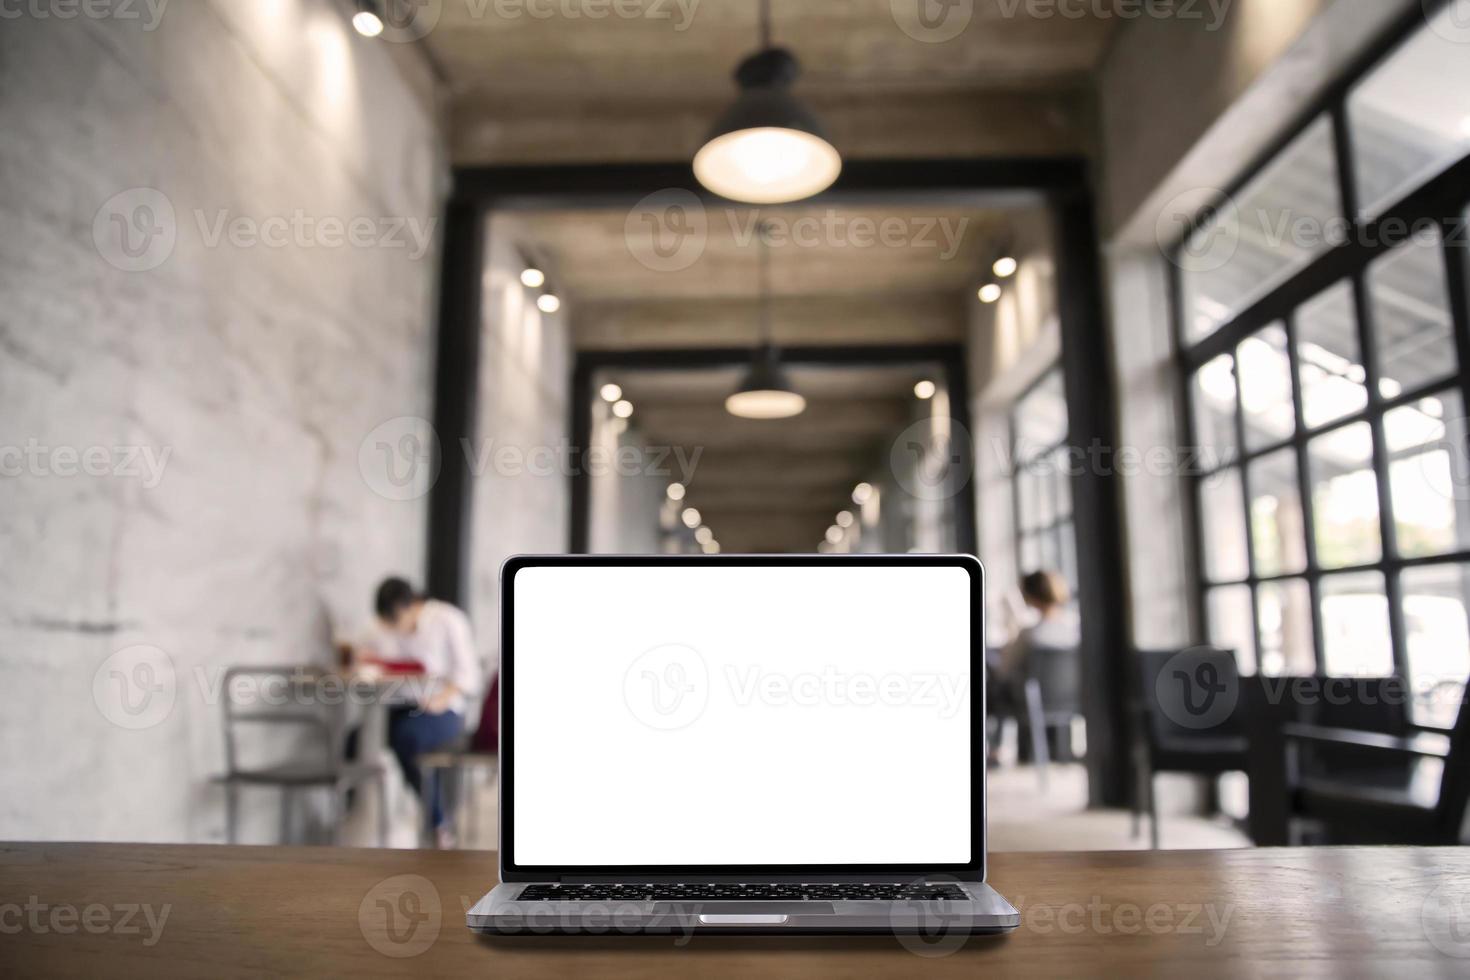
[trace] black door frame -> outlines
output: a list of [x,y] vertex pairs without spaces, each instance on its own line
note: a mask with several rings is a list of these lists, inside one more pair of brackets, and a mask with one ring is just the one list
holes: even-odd
[[[462,454],[442,450],[475,436],[481,308],[481,265],[486,248],[487,218],[492,211],[599,206],[630,207],[648,194],[675,189],[690,191],[706,201],[719,202],[698,185],[687,162],[591,165],[457,167],[446,216],[440,288],[434,424],[442,447],[441,470],[429,499],[427,585],[432,593],[463,603],[468,582],[472,478]],[[1051,211],[1064,375],[1074,447],[1117,447],[1116,409],[1090,173],[1083,158],[1038,158],[847,161],[837,182],[814,202],[835,204],[853,199],[985,201],[991,205],[1044,203]],[[1104,722],[1089,727],[1089,774],[1094,804],[1124,806],[1130,793],[1126,764],[1130,734],[1126,695],[1131,671],[1126,564],[1121,532],[1122,515],[1116,482],[1097,468],[1084,467],[1074,478],[1073,490],[1078,542],[1079,607],[1086,630],[1082,649],[1085,685],[1093,700],[1087,715]],[[585,544],[587,492],[572,478],[574,544]],[[573,403],[590,376],[591,359],[579,358],[573,372]],[[585,447],[591,406],[574,421],[572,445]],[[960,357],[952,391],[968,393],[966,359]],[[848,348],[824,353],[859,359],[873,354]],[[967,397],[952,399],[952,410],[968,418]],[[729,350],[688,355],[729,357]],[[974,506],[968,513],[973,542]]]
[[[847,367],[929,364],[938,366],[950,400],[951,417],[960,432],[971,433],[967,365],[962,344],[937,345],[781,346],[781,361],[788,365]],[[750,348],[704,348],[694,349],[591,350],[576,353],[572,384],[570,426],[574,448],[589,445],[595,399],[594,384],[596,372],[609,369],[671,370],[746,366],[751,360]],[[587,553],[590,539],[591,479],[586,467],[574,466],[571,479],[570,553]],[[967,478],[961,491],[969,494],[969,505],[956,508],[956,535],[959,551],[977,555],[978,539],[973,480]],[[974,473],[973,444],[968,438],[955,441],[952,465],[961,473]]]

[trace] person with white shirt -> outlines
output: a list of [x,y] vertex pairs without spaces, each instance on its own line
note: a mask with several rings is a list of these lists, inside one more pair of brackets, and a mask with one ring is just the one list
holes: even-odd
[[483,683],[482,663],[475,649],[469,618],[454,605],[419,594],[402,578],[388,578],[378,588],[374,606],[381,627],[366,651],[357,651],[357,658],[373,657],[388,662],[412,662],[422,667],[425,681],[418,704],[391,708],[387,738],[408,782],[427,807],[441,847],[452,844],[437,785],[430,787],[426,797],[423,775],[416,761],[421,754],[445,747],[463,735],[469,710],[477,709]]
[[1023,577],[1020,584],[1022,598],[1035,617],[1032,623],[1021,629],[1005,649],[1001,658],[999,679],[1003,683],[1019,686],[1026,674],[1026,664],[1033,647],[1076,648],[1080,642],[1080,625],[1071,604],[1070,588],[1063,576],[1051,571],[1037,571]]

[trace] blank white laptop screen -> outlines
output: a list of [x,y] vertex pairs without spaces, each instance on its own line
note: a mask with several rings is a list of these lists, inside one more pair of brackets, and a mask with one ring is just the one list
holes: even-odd
[[981,694],[971,683],[971,581],[959,566],[695,565],[529,566],[515,572],[513,598],[513,861],[519,866],[962,864],[971,862],[971,698]]

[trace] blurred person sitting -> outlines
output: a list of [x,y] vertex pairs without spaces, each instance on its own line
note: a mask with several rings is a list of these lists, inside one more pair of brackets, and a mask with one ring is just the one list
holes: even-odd
[[1020,583],[1020,592],[1025,605],[1034,615],[1032,622],[1022,627],[1005,647],[1001,655],[997,679],[1014,693],[1024,683],[1030,651],[1037,647],[1067,649],[1080,645],[1080,626],[1071,605],[1070,589],[1065,579],[1057,573],[1049,571],[1035,571],[1023,577]]
[[468,616],[454,605],[419,594],[404,579],[394,577],[383,581],[377,591],[374,605],[380,628],[361,646],[352,650],[355,665],[412,663],[421,666],[426,684],[415,688],[419,703],[395,707],[389,711],[388,741],[407,781],[426,806],[440,847],[453,847],[452,835],[443,810],[439,787],[435,784],[426,795],[423,774],[416,761],[421,754],[448,747],[465,733],[467,712],[477,707],[483,681],[481,661],[476,652]]

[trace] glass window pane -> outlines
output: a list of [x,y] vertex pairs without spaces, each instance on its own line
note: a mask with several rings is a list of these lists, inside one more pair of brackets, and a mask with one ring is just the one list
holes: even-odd
[[1452,727],[1456,719],[1463,685],[1470,670],[1470,629],[1467,625],[1467,610],[1470,606],[1470,565],[1445,565],[1406,569],[1401,576],[1406,631],[1409,678],[1414,694],[1414,721],[1418,724],[1441,728]]
[[1033,535],[1024,535],[1021,540],[1021,572],[1023,576],[1042,569],[1042,565],[1037,537]]
[[1316,672],[1315,651],[1313,645],[1312,606],[1309,587],[1304,580],[1295,579],[1263,584],[1257,590],[1260,642],[1259,671],[1267,675],[1309,676]]
[[1420,400],[1385,414],[1384,423],[1385,436],[1390,458],[1390,480],[1399,554],[1411,557],[1433,555],[1470,547],[1470,475],[1467,471],[1466,426],[1460,394],[1452,392]]
[[1450,3],[1358,85],[1349,97],[1348,106],[1360,200],[1365,213],[1374,216],[1437,174],[1445,165],[1461,158],[1470,148],[1470,58],[1466,57],[1465,41],[1470,41],[1470,25],[1464,24],[1464,4]]
[[1018,470],[1015,485],[1018,527],[1021,532],[1030,530],[1036,526],[1037,496],[1036,482],[1028,466]]
[[1253,449],[1278,443],[1292,434],[1295,424],[1291,374],[1285,328],[1275,323],[1240,343],[1238,354],[1241,397],[1247,447]]
[[1305,526],[1299,488],[1296,450],[1288,447],[1255,460],[1248,464],[1254,556],[1257,575],[1267,577],[1304,571],[1306,567]]
[[1195,374],[1193,410],[1196,440],[1202,452],[1202,466],[1211,468],[1234,459],[1236,452],[1236,417],[1237,391],[1234,370],[1234,358],[1227,353],[1210,360]]
[[1071,455],[1067,449],[1057,450],[1051,459],[1055,499],[1055,510],[1058,518],[1070,516],[1072,511],[1071,494],[1071,484],[1072,474],[1075,468]]
[[1309,459],[1314,511],[1315,539],[1319,562],[1325,569],[1376,562],[1382,555],[1378,492],[1373,465],[1371,429],[1367,423],[1356,423],[1333,431],[1309,442]]
[[1046,374],[1028,394],[1016,404],[1016,455],[1018,459],[1029,460],[1067,440],[1068,418],[1061,371],[1054,369]]
[[1243,496],[1239,469],[1230,468],[1204,478],[1201,483],[1201,516],[1205,555],[1205,574],[1208,581],[1219,582],[1237,581],[1247,578],[1248,570]]
[[1059,538],[1061,549],[1061,557],[1059,565],[1059,570],[1076,592],[1078,579],[1076,556],[1075,527],[1069,522],[1062,525],[1059,529]]
[[1457,373],[1458,360],[1454,343],[1442,247],[1437,233],[1408,243],[1378,260],[1370,269],[1368,281],[1372,307],[1374,340],[1379,360],[1379,390],[1384,398],[1393,398],[1407,390]]
[[1249,674],[1256,671],[1254,614],[1252,608],[1251,591],[1248,586],[1241,585],[1210,589],[1207,595],[1207,612],[1209,623],[1209,643],[1218,649],[1235,651],[1241,672]]
[[1383,574],[1376,572],[1325,576],[1322,581],[1321,610],[1326,673],[1335,676],[1387,676],[1393,672],[1393,658]]
[[1184,331],[1187,341],[1199,341],[1335,244],[1328,231],[1342,214],[1331,122],[1325,115],[1286,148],[1250,185],[1185,240],[1177,259],[1181,267]]
[[1295,329],[1304,414],[1307,425],[1314,428],[1363,410],[1367,404],[1366,378],[1362,362],[1352,284],[1345,280],[1305,304],[1297,311]]

